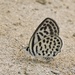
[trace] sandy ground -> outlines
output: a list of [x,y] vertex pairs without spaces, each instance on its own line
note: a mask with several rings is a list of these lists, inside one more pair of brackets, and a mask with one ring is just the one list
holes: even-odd
[[[75,75],[75,0],[0,0],[0,75]],[[48,17],[49,17],[55,20],[57,23],[60,29],[60,37],[61,37],[63,41],[63,45],[61,53],[56,56],[53,61],[47,62],[39,61],[35,60],[35,61],[32,60],[32,56],[29,56],[31,55],[25,52],[27,51],[23,51],[22,46],[27,46],[27,45],[29,42],[30,38],[35,30],[42,21],[43,20]]]

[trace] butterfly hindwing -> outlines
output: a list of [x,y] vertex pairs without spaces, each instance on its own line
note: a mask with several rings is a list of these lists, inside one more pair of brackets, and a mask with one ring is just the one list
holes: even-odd
[[35,54],[39,56],[46,57],[51,57],[56,56],[60,51],[61,53],[62,41],[59,36],[53,35],[52,36],[48,36],[44,38],[37,43],[35,44],[33,49]]

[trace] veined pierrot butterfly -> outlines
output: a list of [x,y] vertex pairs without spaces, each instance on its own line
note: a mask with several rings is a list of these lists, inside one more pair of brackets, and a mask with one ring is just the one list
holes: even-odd
[[33,34],[30,40],[27,49],[26,47],[27,52],[28,50],[30,54],[34,56],[38,56],[46,58],[50,58],[55,56],[61,51],[62,45],[63,44],[61,38],[59,36],[59,28],[57,24],[54,20],[50,18],[46,18],[37,28]]

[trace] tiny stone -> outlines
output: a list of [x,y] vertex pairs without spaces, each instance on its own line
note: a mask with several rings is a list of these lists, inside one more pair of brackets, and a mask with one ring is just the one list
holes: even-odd
[[19,71],[18,74],[21,74]]
[[73,37],[75,37],[75,33],[74,32]]
[[53,4],[50,2],[48,2],[48,4]]
[[9,9],[7,12],[8,13],[10,13]]
[[36,2],[37,2],[44,5],[46,4],[46,0],[36,0]]
[[69,6],[65,7],[68,9],[69,9]]

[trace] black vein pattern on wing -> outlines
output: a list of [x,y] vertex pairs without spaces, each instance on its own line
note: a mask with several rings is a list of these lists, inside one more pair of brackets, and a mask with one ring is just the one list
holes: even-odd
[[32,39],[32,42],[30,43],[31,45],[31,49],[32,53],[30,54],[34,53],[33,54],[35,57],[34,46],[35,35]]
[[41,39],[39,35],[37,34],[38,41],[42,40]]
[[38,53],[38,46],[36,46],[36,53]]

